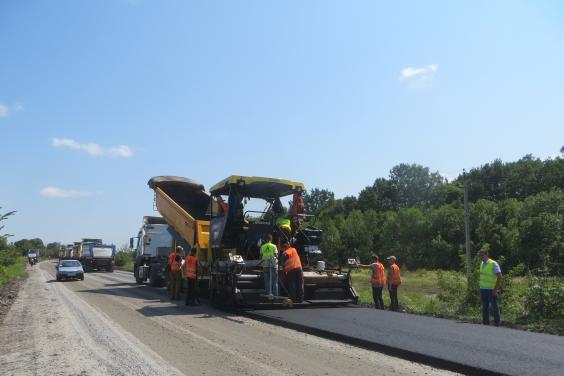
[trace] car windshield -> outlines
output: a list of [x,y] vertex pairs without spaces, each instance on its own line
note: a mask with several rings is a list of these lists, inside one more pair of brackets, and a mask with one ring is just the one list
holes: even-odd
[[60,267],[79,267],[81,265],[80,262],[76,261],[64,261],[60,263]]

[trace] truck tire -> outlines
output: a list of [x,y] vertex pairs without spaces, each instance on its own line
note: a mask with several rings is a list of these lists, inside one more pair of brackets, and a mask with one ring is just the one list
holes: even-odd
[[143,284],[144,281],[142,279],[138,278],[138,266],[134,266],[134,275],[136,283],[139,285]]
[[162,285],[162,279],[157,276],[153,268],[151,268],[149,274],[149,285],[152,287],[161,287]]

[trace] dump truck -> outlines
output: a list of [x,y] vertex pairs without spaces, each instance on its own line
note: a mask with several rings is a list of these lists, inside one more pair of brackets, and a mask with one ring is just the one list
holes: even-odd
[[208,248],[209,234],[209,218],[208,207],[210,203],[210,196],[206,193],[203,185],[192,179],[174,176],[157,176],[149,179],[148,186],[155,191],[155,205],[165,222],[169,226],[168,231],[173,237],[173,247],[180,244],[185,250],[194,249],[198,261],[197,265],[198,285],[200,292],[205,295],[209,285],[209,269],[210,253]]
[[90,272],[94,270],[104,270],[109,272],[113,272],[115,255],[116,249],[115,245],[105,244],[103,243],[102,239],[84,238],[79,242],[75,242],[73,258],[78,259],[81,263],[85,272]]
[[157,287],[164,286],[166,281],[167,259],[169,254],[175,245],[173,236],[167,223],[162,217],[149,216],[145,216],[137,237],[130,238],[130,248],[135,249],[136,254],[133,273],[137,284],[141,284],[149,280],[150,286]]

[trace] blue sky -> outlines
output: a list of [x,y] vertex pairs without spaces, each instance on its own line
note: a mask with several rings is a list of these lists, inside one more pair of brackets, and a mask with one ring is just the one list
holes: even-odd
[[5,0],[0,3],[0,162],[0,212],[18,210],[6,223],[4,231],[14,235],[10,240],[33,237],[67,243],[83,237],[100,237],[121,246],[138,230],[143,215],[153,214],[152,192],[145,183],[151,176],[168,174],[195,178],[208,187],[230,174],[270,176],[303,181],[307,187],[328,188],[339,197],[355,194],[401,162],[419,163],[452,179],[463,171],[499,158],[511,162],[529,153],[542,158],[558,155],[564,140],[564,5],[558,1],[306,1],[195,1],[103,0],[39,1]]

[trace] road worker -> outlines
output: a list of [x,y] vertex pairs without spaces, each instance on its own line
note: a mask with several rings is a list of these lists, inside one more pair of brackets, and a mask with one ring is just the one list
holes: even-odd
[[500,312],[498,304],[498,293],[502,280],[502,274],[498,263],[490,258],[488,250],[482,248],[479,252],[479,256],[482,261],[480,265],[480,281],[479,281],[482,306],[482,317],[484,325],[489,325],[490,319],[490,307],[493,312],[495,326],[500,326]]
[[289,242],[285,242],[282,246],[283,252],[281,256],[281,261],[284,267],[288,289],[288,293],[291,300],[298,303],[303,301],[304,289],[303,272],[300,258],[296,249],[290,246]]
[[383,289],[386,284],[385,268],[382,263],[380,263],[377,255],[373,254],[371,257],[371,264],[365,265],[359,264],[358,267],[363,268],[368,268],[372,270],[372,273],[370,282],[372,286],[373,298],[375,305],[375,309],[384,309],[384,304],[382,294]]
[[193,248],[186,257],[184,266],[187,283],[187,287],[185,303],[187,305],[194,305],[196,300],[196,292],[197,270],[197,261],[194,250]]
[[167,284],[167,289],[169,293],[170,296],[171,292],[171,283],[172,279],[171,270],[171,265],[172,263],[175,259],[177,254],[181,254],[183,252],[183,248],[180,246],[176,246],[171,252],[168,256],[167,260],[167,264],[165,272]]
[[182,282],[181,270],[182,268],[182,259],[180,255],[181,254],[177,254],[174,260],[171,264],[171,271],[170,296],[171,300],[178,300]]
[[265,287],[265,292],[270,300],[274,299],[274,296],[278,296],[278,276],[277,272],[278,262],[278,251],[276,246],[272,242],[272,234],[267,234],[265,238],[265,243],[260,246],[260,254],[262,262],[263,271]]
[[387,258],[389,265],[387,272],[386,280],[390,296],[391,304],[390,308],[392,311],[396,311],[399,309],[398,294],[397,290],[401,283],[400,269],[396,262],[396,256],[390,256]]

